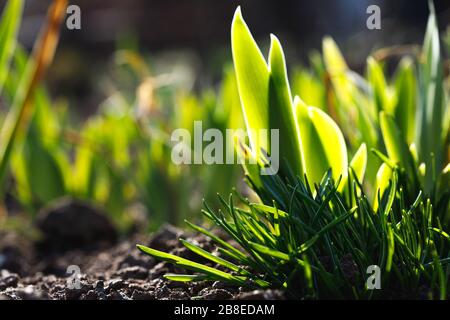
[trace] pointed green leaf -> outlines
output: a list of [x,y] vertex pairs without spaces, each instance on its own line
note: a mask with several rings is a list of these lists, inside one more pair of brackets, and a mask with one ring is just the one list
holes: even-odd
[[376,180],[376,184],[374,200],[374,211],[376,212],[378,209],[379,204],[378,201],[378,194],[381,199],[388,186],[393,174],[393,173],[392,169],[385,163],[383,163],[380,167],[377,173]]
[[345,180],[347,176],[348,164],[346,143],[341,131],[334,121],[325,113],[319,109],[314,107],[308,107],[299,99],[295,99],[295,106],[300,133],[301,141],[302,155],[305,166],[305,171],[308,177],[311,186],[320,181],[327,170],[332,168],[332,177],[336,182],[342,175],[342,179],[339,190],[342,190],[345,185]]
[[341,75],[347,71],[348,67],[337,45],[331,37],[325,37],[323,41],[323,48],[324,60],[328,70],[332,76],[336,76]]
[[221,280],[229,281],[241,285],[245,284],[246,278],[239,276],[234,276],[225,272],[186,259],[170,254],[141,245],[137,245],[137,248],[143,252],[160,260],[167,261],[175,264],[181,267],[198,272],[203,273]]
[[363,181],[367,163],[367,148],[365,143],[363,143],[358,149],[350,163],[350,167],[352,168],[356,175],[356,177],[361,184]]
[[330,116],[319,109],[311,106],[309,109],[311,119],[319,135],[328,160],[329,166],[333,172],[333,179],[336,181],[342,176],[341,184],[339,189],[340,191],[345,184],[345,180],[347,176],[348,163],[346,143],[343,135],[340,129]]
[[291,257],[287,254],[284,253],[277,250],[272,249],[260,244],[252,242],[249,242],[249,245],[255,250],[266,255],[285,261],[290,261]]
[[395,86],[397,97],[397,99],[394,111],[396,121],[408,144],[414,143],[416,109],[416,96],[417,87],[415,71],[413,63],[410,58],[404,58],[400,63],[395,79]]
[[285,59],[280,43],[275,36],[271,35],[271,46],[269,56],[269,67],[266,62],[242,17],[240,8],[238,8],[233,19],[232,30],[232,49],[237,81],[241,103],[250,140],[250,146],[258,161],[260,156],[260,147],[271,154],[271,129],[279,130],[278,154],[273,155],[279,159],[281,167],[286,159],[292,171],[303,177],[298,131],[294,114],[290,89],[288,81]]
[[380,125],[383,138],[388,155],[390,159],[398,164],[402,167],[408,170],[410,169],[408,157],[409,150],[404,139],[393,118],[384,112],[380,112]]
[[163,277],[166,279],[173,281],[180,282],[193,282],[206,280],[209,278],[205,275],[188,275],[170,274],[165,274]]
[[255,208],[263,211],[268,212],[274,215],[278,215],[283,218],[289,216],[287,215],[289,214],[284,211],[275,207],[269,206],[263,204],[257,203],[252,203],[251,205]]
[[302,162],[304,166],[304,171],[306,174],[311,187],[313,187],[314,183],[320,182],[325,172],[330,168],[324,147],[322,143],[319,135],[311,119],[310,109],[300,98],[296,97],[294,101],[301,141],[301,148]]
[[388,86],[381,66],[373,57],[369,57],[367,61],[368,75],[369,84],[371,85],[373,98],[377,113],[378,112],[384,110],[390,114],[392,114],[394,105],[393,102],[394,100]]
[[247,259],[246,255],[231,245],[227,242],[218,237],[207,230],[192,223],[186,220],[185,219],[185,223],[187,223],[189,227],[205,235],[227,250],[232,252],[234,257],[235,256],[239,258],[237,259],[242,261]]
[[269,82],[269,105],[270,109],[269,116],[269,129],[279,129],[279,158],[282,165],[285,158],[287,160],[291,170],[296,174],[303,177],[303,170],[301,158],[299,136],[297,122],[295,118],[292,98],[287,75],[286,64],[284,54],[279,40],[273,35],[271,35],[271,44],[269,56],[270,84]]
[[266,150],[270,150],[270,141],[264,139],[260,139],[257,130],[264,129],[268,129],[269,105],[269,72],[267,64],[247,25],[243,19],[240,7],[238,7],[234,15],[231,32],[231,36],[232,52],[241,104],[245,122],[249,133],[250,145],[253,150],[259,150],[258,146]]
[[[369,148],[378,147],[378,135],[375,124],[377,120],[378,114],[375,109],[375,105],[357,83],[346,63],[336,43],[329,36],[323,39],[323,55],[328,77],[332,85],[332,92],[336,97],[336,105],[334,109],[337,116],[331,113],[337,120],[341,128],[345,131],[346,137],[350,144],[350,150],[354,150],[362,144],[360,143],[366,143]],[[376,171],[374,170],[376,163],[372,163],[373,158],[368,158],[367,177],[370,181],[375,180]]]
[[[416,143],[418,147],[420,160],[426,163],[427,168],[435,168],[439,170],[444,166],[444,143],[446,134],[443,130],[446,119],[445,110],[445,103],[444,82],[443,78],[444,70],[441,54],[441,50],[439,34],[433,2],[429,2],[430,12],[428,23],[423,46],[423,59],[419,70],[420,88],[421,97],[420,104],[420,115],[417,119],[418,123],[418,134]],[[434,187],[435,180],[434,170],[427,170],[425,180],[425,192],[429,194]]]
[[223,266],[231,270],[239,273],[245,275],[251,275],[247,271],[232,263],[226,260],[214,255],[195,245],[185,240],[181,239],[180,238],[181,243],[187,248],[193,252],[205,258]]

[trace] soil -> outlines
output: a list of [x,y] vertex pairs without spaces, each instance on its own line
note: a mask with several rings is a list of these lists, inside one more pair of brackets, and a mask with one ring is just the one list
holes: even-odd
[[[0,232],[0,300],[11,299],[102,300],[183,299],[251,299],[255,300],[268,299],[284,299],[283,293],[275,290],[255,290],[250,292],[248,288],[236,287],[219,282],[180,283],[166,280],[162,276],[169,272],[186,272],[167,263],[158,261],[142,253],[136,248],[136,244],[142,244],[204,263],[204,262],[181,245],[178,240],[181,236],[207,249],[212,249],[212,244],[209,239],[201,235],[188,234],[184,231],[169,225],[163,226],[160,231],[152,235],[132,235],[127,239],[117,240],[117,234],[109,221],[94,208],[86,204],[66,200],[40,213],[37,220],[37,225],[43,235],[39,241],[31,241],[13,232]],[[78,271],[79,286],[73,286],[74,276],[73,272]],[[78,212],[82,212],[78,218],[82,217],[83,224],[73,217]]]

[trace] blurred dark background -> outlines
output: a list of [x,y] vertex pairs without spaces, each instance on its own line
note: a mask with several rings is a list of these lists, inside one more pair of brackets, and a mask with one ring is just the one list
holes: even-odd
[[[324,0],[305,1],[297,0],[275,1],[248,0],[244,1],[227,0],[79,0],[70,2],[81,7],[82,29],[70,31],[64,28],[57,57],[50,75],[51,88],[60,95],[75,95],[89,105],[97,103],[93,90],[97,77],[118,47],[128,46],[155,57],[162,56],[177,61],[180,51],[198,75],[216,77],[224,61],[230,60],[230,25],[235,8],[241,4],[244,17],[256,38],[263,47],[268,45],[270,32],[276,34],[285,47],[288,63],[304,61],[311,49],[320,49],[322,37],[329,34],[336,40],[352,68],[362,71],[367,54],[377,48],[397,44],[422,43],[428,14],[428,2],[424,0]],[[21,40],[27,47],[31,47],[51,0],[27,0],[24,21],[21,31]],[[382,30],[370,30],[366,29],[367,7],[375,3],[381,8]],[[440,28],[443,32],[450,21],[450,0],[434,0]]]

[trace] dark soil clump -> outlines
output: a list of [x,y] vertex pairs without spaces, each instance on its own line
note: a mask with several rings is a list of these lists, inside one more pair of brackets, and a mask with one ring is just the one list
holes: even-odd
[[95,245],[109,245],[115,243],[117,239],[117,233],[114,226],[105,213],[97,207],[81,201],[68,198],[64,198],[38,212],[37,221],[37,228],[42,232],[43,237],[39,243],[39,249],[54,252],[62,252],[73,249],[91,247]]

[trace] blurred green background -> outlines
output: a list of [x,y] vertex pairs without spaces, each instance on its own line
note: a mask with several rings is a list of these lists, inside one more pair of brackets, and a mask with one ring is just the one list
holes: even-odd
[[[171,149],[170,135],[175,128],[192,129],[194,120],[202,120],[205,128],[244,128],[231,58],[229,33],[231,17],[237,5],[241,5],[256,38],[265,49],[269,45],[268,33],[274,32],[284,44],[294,90],[309,104],[327,105],[325,87],[320,84],[320,58],[314,50],[320,51],[323,37],[328,34],[337,42],[352,70],[364,72],[367,54],[381,48],[421,42],[428,15],[427,1],[368,1],[364,0],[316,1],[255,1],[152,1],[136,0],[126,1],[71,1],[81,7],[81,30],[68,30],[63,25],[60,44],[46,80],[46,87],[40,89],[35,98],[36,110],[27,135],[14,149],[5,190],[5,215],[12,217],[34,217],[38,211],[55,200],[65,196],[92,202],[103,207],[124,232],[138,225],[145,229],[155,229],[164,222],[178,224],[186,217],[198,216],[203,198],[214,206],[216,193],[227,194],[235,186],[247,192],[242,180],[242,169],[236,165],[214,165],[177,166],[170,161]],[[22,46],[14,58],[14,67],[6,82],[0,106],[4,115],[13,98],[29,52],[51,1],[26,0],[18,39]],[[367,30],[366,25],[366,7],[375,3],[381,7],[382,30]],[[450,2],[443,0],[435,3],[440,28],[444,31],[450,19]],[[382,66],[391,75],[398,61],[395,57]]]

